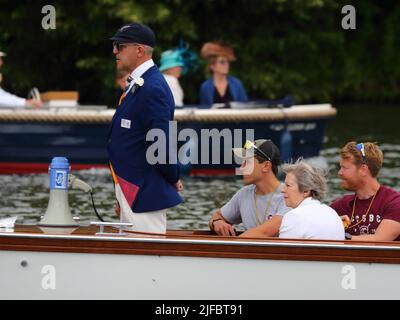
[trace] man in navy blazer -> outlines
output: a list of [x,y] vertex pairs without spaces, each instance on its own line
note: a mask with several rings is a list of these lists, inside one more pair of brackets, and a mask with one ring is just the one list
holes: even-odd
[[[168,85],[151,58],[155,44],[155,37],[153,31],[147,26],[137,23],[132,23],[119,29],[113,37],[113,52],[116,58],[116,64],[119,71],[127,71],[131,74],[127,82],[127,87],[113,117],[109,135],[108,148],[111,171],[114,179],[117,202],[117,211],[120,215],[122,222],[133,223],[133,231],[162,233],[166,232],[166,210],[181,203],[182,199],[177,191],[181,191],[183,186],[179,178],[180,174],[177,163],[169,163],[169,123],[174,117],[174,100]],[[148,159],[148,149],[153,141],[147,141],[146,136],[150,130],[157,130],[165,133],[166,146],[160,152],[165,153],[166,163],[154,163]]]

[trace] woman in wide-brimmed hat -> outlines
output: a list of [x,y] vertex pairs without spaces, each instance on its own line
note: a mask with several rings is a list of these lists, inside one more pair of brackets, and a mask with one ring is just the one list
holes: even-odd
[[240,80],[234,77],[228,75],[229,71],[230,63],[236,59],[232,48],[219,42],[206,42],[201,49],[201,57],[208,60],[208,68],[212,75],[209,79],[202,83],[200,90],[200,103],[204,105],[211,105],[215,103],[223,103],[227,104],[232,101],[246,102],[248,99],[242,84]]

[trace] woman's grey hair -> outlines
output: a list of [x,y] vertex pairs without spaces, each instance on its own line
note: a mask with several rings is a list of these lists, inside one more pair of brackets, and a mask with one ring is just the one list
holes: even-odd
[[305,192],[310,191],[311,198],[318,200],[322,200],[325,196],[327,192],[327,183],[326,178],[327,172],[323,169],[315,167],[307,163],[303,159],[299,159],[293,164],[286,164],[282,165],[282,169],[286,174],[291,173],[295,176],[300,192]]

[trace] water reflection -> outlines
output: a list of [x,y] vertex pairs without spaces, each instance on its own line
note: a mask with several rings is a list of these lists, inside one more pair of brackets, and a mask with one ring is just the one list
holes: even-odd
[[[315,161],[326,165],[329,170],[329,195],[324,201],[328,203],[337,197],[343,194],[337,174],[339,157],[339,151],[346,141],[354,140],[359,142],[366,141],[378,141],[385,155],[384,167],[380,173],[380,182],[400,191],[400,136],[398,136],[397,120],[400,115],[400,109],[396,107],[374,107],[345,107],[339,109],[338,117],[329,125],[321,157]],[[182,205],[169,211],[168,229],[207,229],[207,223],[212,211],[222,206],[242,185],[240,177],[210,178],[194,178],[184,177],[185,190],[183,194],[185,201]],[[35,175],[0,175],[0,217],[19,215],[17,223],[30,224],[37,223],[46,210],[49,196],[47,173]],[[108,221],[115,221],[113,185],[109,171],[96,169],[78,172],[74,175],[90,184],[94,189],[94,199],[99,212]],[[91,203],[90,196],[78,190],[70,190],[69,195],[69,201],[72,214],[81,218],[81,222],[97,221]]]

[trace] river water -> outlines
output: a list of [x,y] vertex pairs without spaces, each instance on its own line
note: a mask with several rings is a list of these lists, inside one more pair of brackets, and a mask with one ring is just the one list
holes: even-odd
[[[338,106],[338,116],[329,123],[320,157],[313,160],[329,169],[329,194],[325,200],[326,204],[343,194],[337,175],[340,148],[348,141],[355,141],[360,142],[371,141],[378,142],[382,149],[385,157],[384,166],[380,174],[380,182],[400,191],[400,133],[398,121],[400,117],[400,106],[376,105],[372,106]],[[184,177],[185,189],[183,193],[185,203],[169,211],[168,216],[168,229],[207,229],[207,223],[213,210],[220,207],[243,185],[239,177],[210,178]],[[47,173],[33,175],[0,175],[0,217],[19,216],[17,223],[24,224],[36,224],[47,208],[49,194]],[[112,179],[107,169],[79,171],[73,174],[90,184],[94,190],[94,200],[99,213],[108,221],[117,221],[114,212],[114,199]],[[69,202],[72,214],[80,217],[81,222],[97,221],[91,203],[90,196],[78,190],[70,190],[69,195]]]

